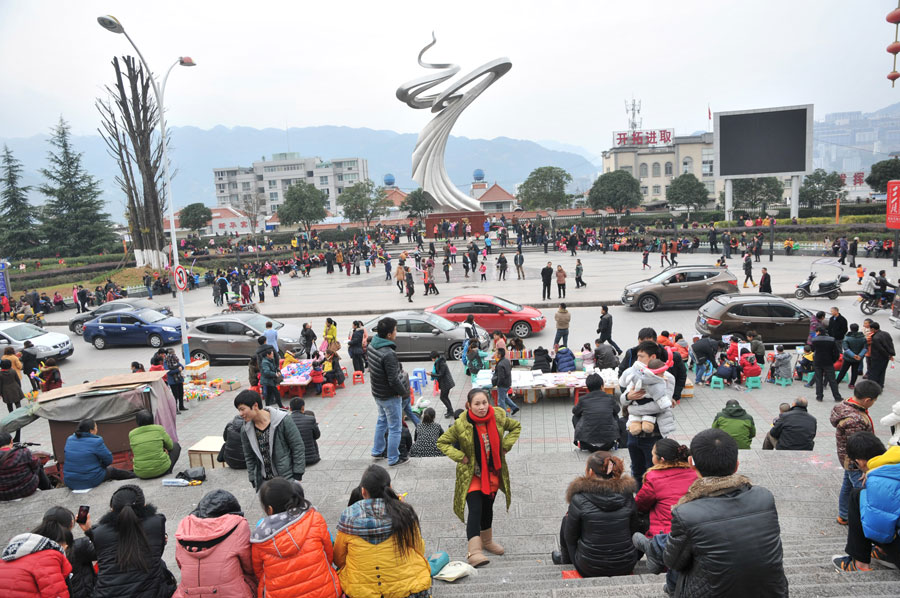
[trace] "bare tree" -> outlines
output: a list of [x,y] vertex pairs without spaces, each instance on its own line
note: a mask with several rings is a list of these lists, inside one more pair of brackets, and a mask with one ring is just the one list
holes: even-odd
[[166,241],[162,218],[165,202],[161,181],[162,141],[155,134],[159,114],[152,92],[150,80],[139,63],[133,57],[127,56],[122,59],[124,73],[118,57],[112,61],[116,77],[115,87],[106,87],[110,97],[109,101],[97,100],[96,105],[102,119],[102,127],[99,131],[107,145],[108,153],[119,163],[120,173],[115,180],[126,196],[126,213],[135,249],[135,256],[138,267],[163,268],[167,262],[164,246]]
[[260,216],[265,217],[264,211],[266,202],[265,194],[261,192],[242,193],[239,200],[240,210],[245,213],[250,223],[251,232],[250,233],[254,246],[256,243],[256,234]]

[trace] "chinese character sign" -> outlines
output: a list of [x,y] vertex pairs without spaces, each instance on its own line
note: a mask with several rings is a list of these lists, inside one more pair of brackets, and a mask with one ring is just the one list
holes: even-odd
[[886,202],[886,224],[889,229],[900,229],[900,180],[888,181],[887,187]]
[[842,186],[846,186],[847,176],[845,173],[842,173],[838,176],[840,176],[841,184]]
[[615,147],[631,146],[650,147],[673,145],[674,129],[654,129],[652,130],[646,130],[624,131],[614,132],[613,143]]
[[856,172],[853,176],[853,184],[856,186],[860,186],[864,184],[865,180],[865,172]]

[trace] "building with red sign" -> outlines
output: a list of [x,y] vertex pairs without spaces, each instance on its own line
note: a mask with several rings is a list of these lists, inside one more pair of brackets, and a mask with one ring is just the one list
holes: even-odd
[[[240,235],[251,233],[251,223],[249,217],[243,212],[231,207],[211,207],[212,218],[204,229],[199,230],[201,236],[231,234],[236,233]],[[176,212],[175,219],[176,236],[185,236],[192,231],[182,228],[179,219],[180,212]],[[261,215],[257,223],[257,233],[266,230],[265,216]],[[164,230],[169,230],[169,221],[166,216],[163,221]]]

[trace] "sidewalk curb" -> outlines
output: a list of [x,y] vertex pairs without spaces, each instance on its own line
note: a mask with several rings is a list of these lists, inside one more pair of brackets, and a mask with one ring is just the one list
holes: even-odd
[[[386,310],[376,310],[369,309],[365,310],[321,311],[274,313],[261,314],[274,319],[353,316],[372,315],[389,311],[397,311],[396,309]],[[572,301],[563,298],[546,302],[542,301],[529,304],[539,309],[553,307],[559,303],[566,303],[567,308],[594,307],[598,308],[603,305],[612,306],[622,306],[620,296],[612,299],[578,300]],[[69,322],[45,322],[45,327],[67,327]],[[795,298],[793,293],[773,293],[773,295],[785,298]],[[187,316],[186,320],[190,322],[209,316]],[[842,292],[840,296],[849,296],[858,295],[857,291]]]

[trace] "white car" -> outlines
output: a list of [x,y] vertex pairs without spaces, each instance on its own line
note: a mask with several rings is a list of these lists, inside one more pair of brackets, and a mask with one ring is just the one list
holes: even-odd
[[57,332],[50,332],[28,323],[16,322],[0,322],[0,351],[7,346],[11,346],[18,351],[24,348],[24,341],[31,341],[36,351],[39,359],[54,358],[58,361],[65,359],[73,354],[74,348],[68,336]]

